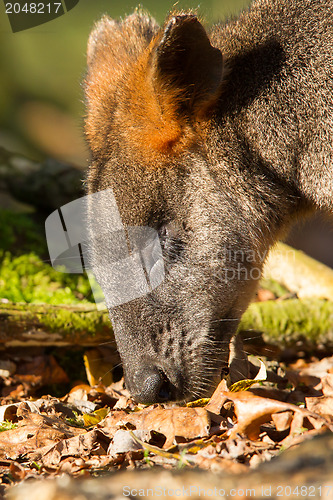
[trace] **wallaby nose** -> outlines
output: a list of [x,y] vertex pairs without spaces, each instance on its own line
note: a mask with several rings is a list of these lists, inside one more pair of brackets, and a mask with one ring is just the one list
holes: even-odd
[[165,374],[160,370],[155,367],[151,367],[150,369],[146,370],[137,377],[136,378],[136,386],[137,390],[133,396],[137,402],[147,404],[166,401],[171,399],[171,385]]

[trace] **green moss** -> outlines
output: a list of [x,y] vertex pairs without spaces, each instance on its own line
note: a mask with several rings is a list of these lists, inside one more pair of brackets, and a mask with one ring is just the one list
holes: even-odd
[[5,420],[0,423],[0,432],[3,432],[17,428],[18,424],[12,422],[7,420]]
[[66,305],[30,304],[28,308],[26,304],[0,303],[0,314],[5,320],[5,330],[3,336],[13,329],[18,337],[20,328],[23,332],[29,329],[59,333],[64,341],[68,341],[73,344],[77,343],[81,346],[81,341],[98,337],[101,340],[110,340],[110,335],[112,338],[112,330],[107,311],[99,311],[94,304]]
[[260,287],[266,290],[268,290],[272,292],[276,297],[282,297],[286,295],[291,292],[286,287],[282,285],[277,281],[273,279],[267,278],[265,278],[260,281]]
[[[61,333],[64,339],[70,338],[70,342],[79,342],[85,338],[110,338],[112,331],[107,312],[102,313],[96,309],[89,281],[85,274],[71,274],[59,272],[40,257],[46,255],[46,241],[41,229],[30,216],[0,210],[0,299],[7,299],[9,303],[1,303],[1,310],[5,317],[8,333],[12,327],[17,333],[20,329],[35,328],[51,332]],[[29,308],[24,304],[30,303]]]
[[83,311],[76,310],[74,311],[63,308],[56,309],[56,310],[39,313],[37,311],[36,316],[42,325],[43,324],[50,332],[62,332],[76,335],[84,332],[88,337],[92,337],[105,331],[109,333],[111,329],[111,323],[110,323],[107,312],[102,313],[95,309]]
[[48,263],[43,261],[42,257],[48,257],[43,225],[37,223],[31,215],[16,213],[0,209],[0,297],[15,302],[59,304],[75,304],[79,302],[93,302],[93,297],[90,285],[86,275],[78,275],[59,272],[52,268]]
[[260,302],[251,304],[243,316],[238,330],[243,331],[253,330],[263,332],[265,340],[280,345],[291,345],[300,340],[316,344],[320,342],[329,343],[333,343],[333,302],[327,300],[317,299],[288,299],[290,300]]
[[92,294],[90,285],[88,279],[83,275],[75,275],[59,272],[53,269],[50,265],[43,262],[36,254],[32,253],[15,257],[9,252],[4,252],[0,250],[0,298],[5,298],[13,302],[39,303],[58,304],[75,304],[81,302],[85,303],[93,301]]

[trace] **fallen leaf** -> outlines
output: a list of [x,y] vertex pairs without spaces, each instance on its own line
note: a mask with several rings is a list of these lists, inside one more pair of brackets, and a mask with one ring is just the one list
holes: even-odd
[[204,407],[209,403],[210,399],[211,398],[202,398],[200,399],[186,403],[186,405],[188,408],[199,407]]
[[[16,461],[20,456],[30,453],[36,453],[37,450],[54,445],[54,443],[86,431],[71,427],[55,416],[51,416],[41,415],[36,408],[38,406],[31,402],[24,402],[17,405],[17,427],[0,433],[0,457],[5,459],[9,458]],[[33,409],[34,412],[31,411],[31,404]]]
[[219,415],[222,407],[223,405],[228,399],[224,394],[228,394],[228,389],[226,380],[224,379],[223,378],[214,392],[208,403],[205,407],[206,410],[217,415]]
[[69,382],[68,376],[60,366],[52,355],[45,356],[37,356],[29,360],[24,362],[17,366],[15,377],[18,380],[29,383],[33,382],[34,385],[45,385],[67,383]]
[[305,399],[308,410],[314,413],[327,417],[331,418],[333,414],[333,396],[322,396],[320,397],[306,397]]
[[105,386],[111,385],[112,381],[112,371],[113,365],[105,359],[104,360],[102,352],[98,349],[90,349],[85,352],[83,358],[86,371],[87,378],[89,382],[90,386],[95,386],[101,380]]
[[94,412],[90,413],[86,413],[82,415],[83,421],[84,421],[84,425],[87,427],[95,425],[100,422],[106,417],[110,410],[109,408],[103,408],[101,409],[95,410]]
[[[42,455],[41,460],[44,466],[50,468],[56,468],[62,459],[69,457],[76,457],[83,458],[88,457],[92,454],[97,455],[106,455],[106,449],[109,443],[106,440],[104,435],[99,430],[94,430],[72,437],[68,439],[63,439],[55,444],[44,453]],[[103,444],[108,444],[104,449]]]
[[[129,451],[135,451],[143,448],[143,447],[139,440],[143,438],[142,431],[137,430],[133,431],[119,429],[115,434],[112,441],[109,446],[107,453],[112,456],[113,456],[119,453],[125,453]],[[135,439],[136,436],[139,439]]]
[[12,476],[15,481],[20,481],[24,479],[26,477],[27,473],[26,469],[20,464],[16,462],[12,462],[9,469]]
[[26,425],[0,433],[0,458],[17,460],[20,456],[30,452],[34,452],[38,449],[48,445],[53,445],[55,441],[63,440],[62,439],[67,436],[61,431],[44,426],[39,427],[38,425],[30,424],[31,425]]
[[0,422],[2,422],[6,420],[9,421],[13,422],[17,422],[18,418],[17,419],[17,414],[19,406],[23,403],[25,403],[29,408],[31,412],[39,413],[37,412],[39,412],[38,408],[35,403],[30,401],[26,401],[26,402],[15,403],[8,405],[0,406]]
[[133,407],[133,403],[132,399],[126,396],[125,396],[122,395],[118,397],[118,401],[115,404],[113,408],[116,409],[129,409],[133,410],[135,405]]
[[135,429],[145,431],[155,431],[164,435],[166,439],[163,448],[166,449],[172,446],[175,442],[177,436],[189,440],[209,435],[210,423],[210,418],[208,412],[203,408],[188,408],[184,407],[164,408],[158,407],[147,407],[141,411],[129,413],[119,410],[110,412],[110,415],[105,418],[101,428],[109,437],[113,437],[115,433],[121,425],[124,428],[130,425]]
[[293,412],[289,411],[284,411],[284,412],[272,414],[272,419],[277,431],[282,432],[290,428],[291,423],[293,419]]
[[244,379],[240,381],[236,382],[229,387],[229,391],[234,392],[238,392],[247,390],[253,385],[259,382],[264,382],[267,378],[267,370],[265,365],[262,360],[258,357],[260,364],[260,368],[257,374],[254,379]]
[[[235,414],[237,418],[237,422],[230,431],[230,438],[234,438],[239,434],[246,434],[250,439],[254,440],[258,438],[260,434],[260,426],[265,423],[270,421],[273,414],[288,410],[293,411],[294,415],[301,413],[304,417],[311,416],[320,420],[322,425],[327,425],[331,428],[329,422],[321,417],[304,409],[299,408],[295,405],[267,398],[260,397],[248,391],[235,393],[222,391],[218,394],[223,404],[229,400],[233,402]],[[217,401],[218,397],[217,389],[212,397]]]
[[[135,435],[133,431],[130,431],[130,433],[133,438],[136,442],[142,446],[142,449],[146,450],[158,456],[168,460],[174,460],[179,461],[183,459],[183,455],[179,454],[181,453],[176,453],[164,450],[159,447],[145,442],[138,438],[136,434]],[[183,461],[188,465],[187,460]]]
[[299,385],[300,383],[305,385],[308,387],[318,390],[322,390],[322,382],[326,377],[330,377],[331,374],[329,372],[333,365],[333,356],[328,358],[323,358],[322,360],[309,363],[307,363],[303,360],[299,360],[291,366],[294,370],[287,370],[287,377],[290,382],[295,386]]
[[206,470],[211,470],[212,472],[219,473],[224,472],[230,474],[244,474],[248,472],[248,467],[244,465],[221,457],[215,454],[210,457],[204,457],[200,455],[196,456],[194,460],[195,465],[200,468]]
[[[166,440],[163,446],[164,450],[170,448],[175,442],[176,437],[182,437],[188,440],[208,436],[210,427],[210,419],[207,411],[203,408],[190,408],[174,407],[176,408],[165,409],[155,408],[151,410],[143,410],[143,415],[135,414],[130,415],[133,417],[136,415],[142,420],[137,421],[137,428],[145,430],[153,430],[166,436]],[[135,423],[135,418],[133,418],[132,423]]]
[[328,397],[331,396],[333,397],[333,374],[330,373],[328,374],[322,378],[322,391],[324,395]]

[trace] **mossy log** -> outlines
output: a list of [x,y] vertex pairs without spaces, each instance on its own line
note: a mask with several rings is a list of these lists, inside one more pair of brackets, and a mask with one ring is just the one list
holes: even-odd
[[333,351],[333,302],[321,299],[312,298],[308,299],[271,300],[263,302],[259,302],[251,304],[243,316],[239,328],[243,338],[251,339],[255,341],[256,333],[262,334],[262,338],[265,343],[282,348],[298,347],[303,350],[309,352],[317,350]]
[[264,288],[275,288],[274,293],[276,293],[276,286],[297,297],[286,300],[279,300],[260,302],[251,304],[243,316],[239,329],[243,338],[255,344],[262,342],[275,347],[275,352],[290,348],[310,352],[320,351],[333,352],[333,270],[300,251],[294,249],[280,242],[271,250],[264,268],[263,279],[261,283]]
[[88,346],[100,345],[101,343],[110,342],[114,340],[111,324],[106,311],[98,311],[95,305],[69,306],[64,305],[58,306],[43,304],[31,304],[0,303],[0,344],[5,347],[16,346],[48,345],[57,346],[73,345]]
[[[269,274],[268,269],[279,269],[271,263],[280,262],[284,272],[279,273],[284,277],[284,286],[301,297],[311,296],[312,290],[314,296],[310,298],[303,298],[269,301],[251,304],[241,320],[240,331],[249,336],[255,336],[255,332],[263,333],[264,342],[280,347],[301,346],[310,349],[320,346],[328,350],[333,349],[333,271],[307,256],[280,243],[275,250],[278,255],[274,257],[274,253],[268,258],[268,263],[271,267],[266,269],[266,278],[273,279],[279,278],[275,273]],[[6,303],[0,302],[0,345],[6,346],[23,345],[69,345],[92,346],[114,341],[112,327],[106,311],[99,311],[94,304],[67,305],[29,304]],[[302,278],[297,281],[294,269],[297,265]],[[320,296],[331,300],[316,298]],[[314,290],[313,284],[318,285]]]
[[272,280],[280,284],[292,293],[296,293],[299,298],[313,298],[313,297],[330,299],[333,303],[333,270],[327,266],[310,257],[302,252],[280,242],[273,248],[269,254],[265,264],[263,276],[264,280]]
[[[107,342],[113,342],[114,338],[111,324],[106,311],[100,311],[93,305],[68,306],[64,305],[60,306],[47,305],[3,303],[0,306],[0,345],[6,346],[27,345],[52,345],[61,346],[68,345],[95,346]],[[252,303],[243,316],[239,329],[244,337],[256,337],[259,332],[265,342],[282,348],[299,345],[308,350],[313,350],[319,346],[328,350],[333,350],[333,302],[319,299],[289,299]]]

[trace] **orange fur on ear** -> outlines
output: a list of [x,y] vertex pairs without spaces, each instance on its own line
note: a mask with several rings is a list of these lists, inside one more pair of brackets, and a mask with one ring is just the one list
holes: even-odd
[[107,16],[104,16],[96,25],[89,38],[87,52],[88,70],[84,84],[87,107],[87,115],[85,125],[86,136],[90,144],[93,151],[102,151],[105,147],[110,128],[110,116],[114,107],[114,97],[118,84],[124,73],[128,64],[129,57],[126,51],[126,42],[129,37],[123,31],[120,24],[114,21]]
[[106,17],[97,25],[89,40],[88,55],[89,68],[86,83],[87,109],[86,134],[92,150],[97,154],[106,154],[116,143],[124,145],[130,154],[135,154],[149,160],[161,155],[177,155],[188,149],[199,141],[200,122],[207,120],[208,111],[214,108],[220,94],[223,64],[221,52],[210,44],[207,34],[195,15],[182,13],[169,19],[163,29],[159,30],[151,19],[136,12],[120,24]]
[[195,141],[195,137],[190,124],[185,117],[180,116],[177,110],[180,92],[167,85],[162,85],[155,79],[150,66],[151,50],[151,45],[139,59],[131,72],[126,91],[128,99],[126,105],[127,111],[125,119],[130,141],[138,145],[145,154],[163,153],[176,154]]

